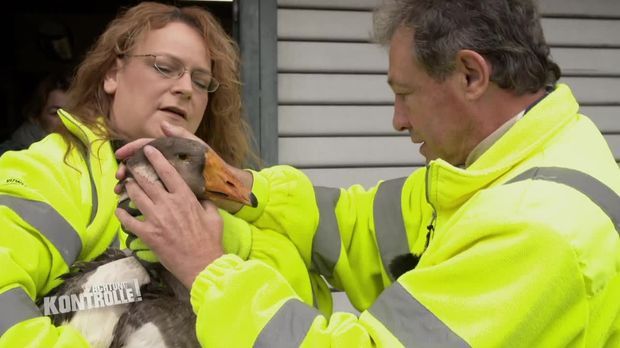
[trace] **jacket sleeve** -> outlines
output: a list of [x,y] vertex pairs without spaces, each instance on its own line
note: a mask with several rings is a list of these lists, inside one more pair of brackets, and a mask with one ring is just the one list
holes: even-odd
[[283,235],[269,230],[260,231],[254,226],[224,211],[220,211],[223,221],[223,244],[225,253],[237,255],[244,260],[258,260],[274,268],[289,284],[303,302],[317,308],[328,315],[332,312],[332,305],[331,292],[322,277],[315,272],[308,272],[298,251],[290,240]]
[[360,310],[365,310],[394,279],[388,268],[397,256],[410,253],[420,254],[426,245],[426,227],[431,221],[431,210],[426,201],[424,193],[424,170],[417,171],[409,177],[391,181],[381,182],[376,186],[367,190],[358,185],[345,189],[337,189],[313,186],[309,179],[300,171],[288,166],[276,166],[254,173],[253,193],[257,196],[259,204],[257,208],[245,207],[236,214],[261,230],[266,229],[278,232],[290,239],[299,251],[307,268],[322,275],[334,286],[345,290],[353,305]]
[[82,176],[76,170],[71,178],[60,169],[65,149],[58,146],[60,139],[55,143],[48,141],[36,144],[29,150],[18,152],[9,152],[0,157],[0,236],[0,322],[0,347],[45,346],[65,345],[74,347],[89,346],[76,330],[64,327],[54,327],[48,317],[43,317],[34,302],[60,283],[59,276],[68,270],[67,264],[76,260],[82,251],[82,237],[90,214],[80,213],[85,210],[81,199],[68,199],[76,197],[83,198],[80,192],[80,180],[89,180],[88,174],[77,158],[70,158],[77,167],[82,169]]
[[496,347],[571,346],[583,338],[582,318],[588,316],[588,307],[583,295],[584,283],[572,248],[546,222],[525,223],[516,219],[507,224],[498,220],[482,225],[472,216],[476,221],[462,221],[462,238],[433,245],[432,257],[422,259],[419,265],[386,288],[370,307],[358,317],[350,313],[335,313],[329,318],[303,303],[290,286],[273,268],[259,261],[244,261],[233,255],[225,255],[203,270],[194,282],[191,292],[191,301],[197,317],[197,336],[203,347],[276,347],[280,346],[319,347],[429,347]]
[[[222,243],[225,254],[234,254],[245,260],[249,259],[260,260],[275,268],[282,274],[305,302],[309,304],[319,306],[328,314],[331,310],[331,298],[329,290],[323,279],[308,272],[295,246],[283,235],[270,231],[265,231],[261,233],[254,233],[257,229],[242,219],[238,218],[223,210],[218,211],[223,220],[223,228]],[[140,257],[150,262],[157,262],[157,256],[147,249]],[[121,229],[120,238],[120,247],[123,249],[127,248],[127,240],[129,235]],[[140,243],[140,248],[148,248],[144,243]]]
[[329,325],[323,314],[303,302],[284,278],[271,267],[260,261],[244,261],[234,255],[224,255],[209,266],[196,278],[191,291],[191,302],[197,317],[196,331],[199,341],[203,347],[304,347],[330,346],[330,342],[343,347],[371,347],[371,341],[367,331],[356,317],[350,313],[336,313],[332,315]]

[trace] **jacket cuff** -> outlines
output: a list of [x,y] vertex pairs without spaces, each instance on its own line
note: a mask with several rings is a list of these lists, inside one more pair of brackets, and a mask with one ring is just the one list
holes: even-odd
[[220,278],[229,271],[243,264],[243,260],[239,256],[231,254],[225,254],[206,267],[195,279],[190,291],[190,301],[195,314],[198,314],[208,288],[212,286],[218,286],[220,282]]
[[253,181],[252,192],[258,200],[258,206],[254,208],[250,206],[245,206],[240,209],[235,215],[235,216],[240,218],[251,223],[257,220],[262,214],[269,200],[269,183],[266,177],[260,173],[252,170],[247,170],[253,175]]

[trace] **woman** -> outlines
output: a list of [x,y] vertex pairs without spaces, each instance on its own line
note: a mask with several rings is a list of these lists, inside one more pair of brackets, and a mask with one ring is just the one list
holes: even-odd
[[[69,92],[69,105],[59,113],[65,128],[19,153],[8,152],[0,160],[0,247],[0,347],[69,345],[73,347],[90,345],[81,333],[68,326],[53,327],[33,303],[61,282],[58,278],[77,260],[91,260],[101,254],[114,240],[121,227],[114,214],[118,199],[114,191],[118,165],[114,156],[111,138],[126,142],[141,138],[163,137],[165,128],[178,126],[208,142],[227,162],[239,165],[251,157],[248,128],[242,117],[237,48],[211,14],[200,8],[178,8],[158,3],[141,3],[123,13],[109,24],[79,67]],[[245,258],[256,258],[277,266],[304,300],[312,303],[312,286],[308,277],[292,270],[304,266],[294,246],[281,235],[267,231],[251,238],[253,226],[223,213],[225,231],[223,238],[224,251]],[[194,197],[188,197],[172,206],[184,217],[178,221],[166,221],[170,230],[189,229],[198,233],[209,223],[203,205]],[[277,256],[268,252],[277,244]]]
[[25,108],[26,121],[16,130],[12,134],[10,138],[4,142],[0,144],[0,155],[9,150],[21,150],[42,139],[48,134],[57,129],[61,122],[57,114],[57,110],[65,106],[67,102],[66,92],[69,87],[71,79],[70,74],[62,71],[58,71],[50,74],[39,83],[33,96]]

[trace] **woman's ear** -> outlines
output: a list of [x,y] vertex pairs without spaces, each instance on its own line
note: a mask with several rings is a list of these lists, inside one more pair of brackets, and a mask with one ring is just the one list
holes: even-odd
[[456,71],[462,74],[462,88],[467,99],[472,100],[478,99],[485,93],[489,86],[490,81],[491,67],[484,57],[475,51],[465,49],[459,51],[456,56]]
[[121,59],[117,58],[114,65],[109,69],[105,76],[103,86],[106,93],[111,95],[115,93],[118,85],[118,74],[121,69],[122,63]]

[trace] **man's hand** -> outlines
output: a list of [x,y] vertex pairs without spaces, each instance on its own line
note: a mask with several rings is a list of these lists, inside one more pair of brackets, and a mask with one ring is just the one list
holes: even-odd
[[117,209],[116,214],[123,225],[143,241],[159,258],[160,262],[180,280],[189,289],[197,275],[208,265],[223,254],[222,243],[222,220],[214,204],[206,201],[200,203],[178,173],[159,151],[148,145],[144,148],[146,156],[164,184],[154,183],[139,174],[134,174],[134,179],[125,184],[128,195],[144,216],[144,221],[137,220],[122,209]]
[[[153,138],[141,138],[128,143],[116,150],[115,155],[118,160],[122,162],[133,155],[137,151],[148,143],[155,139]],[[208,147],[208,145],[201,139],[184,128],[175,126],[164,120],[161,127],[164,134],[168,137],[180,137],[194,140],[199,142]],[[125,165],[121,163],[115,177],[121,182],[127,177],[127,169]],[[115,188],[115,192],[119,195],[123,188],[118,184]]]

